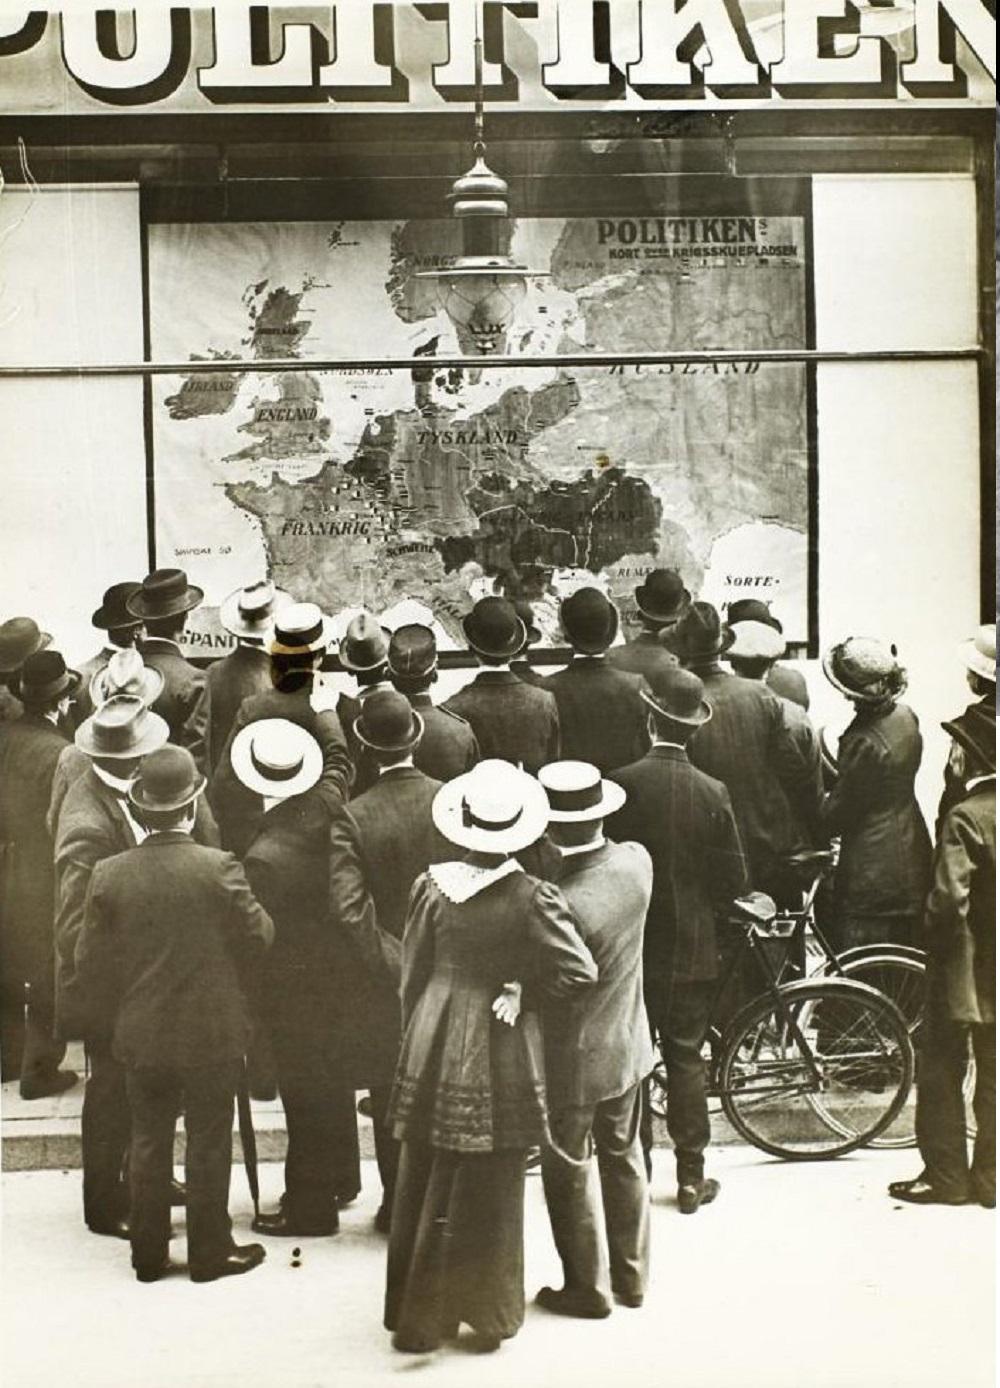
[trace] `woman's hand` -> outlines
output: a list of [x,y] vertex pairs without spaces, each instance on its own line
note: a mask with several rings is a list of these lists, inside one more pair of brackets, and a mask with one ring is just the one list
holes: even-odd
[[512,1027],[516,1024],[521,1012],[522,987],[519,981],[504,983],[500,993],[493,1001],[491,1009],[496,1019]]

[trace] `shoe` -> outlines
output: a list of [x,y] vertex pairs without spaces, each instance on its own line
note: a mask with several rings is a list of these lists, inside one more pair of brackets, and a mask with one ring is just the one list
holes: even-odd
[[640,1293],[625,1293],[613,1292],[614,1298],[617,1303],[627,1308],[638,1309],[643,1305],[644,1299],[644,1294]]
[[76,1071],[57,1070],[47,1078],[33,1081],[22,1081],[19,1090],[21,1098],[27,1101],[37,1100],[58,1095],[74,1087],[80,1079]]
[[693,1214],[703,1205],[711,1204],[719,1194],[721,1187],[719,1182],[712,1178],[703,1179],[679,1185],[677,1196],[677,1201],[680,1212],[684,1214]]
[[93,1222],[88,1224],[89,1230],[95,1234],[127,1240],[130,1238],[130,1227],[128,1221],[124,1218]]
[[260,1244],[253,1243],[235,1247],[223,1258],[217,1262],[200,1268],[194,1267],[188,1269],[191,1282],[203,1283],[230,1276],[246,1273],[260,1265],[266,1257],[265,1249]]
[[361,1191],[355,1191],[352,1193],[337,1194],[336,1201],[338,1209],[349,1208],[356,1201]]
[[415,1334],[409,1335],[403,1332],[396,1332],[392,1338],[393,1347],[399,1351],[407,1353],[425,1354],[434,1352],[439,1346],[436,1342],[424,1337]]
[[184,1184],[176,1179],[172,1179],[170,1185],[170,1203],[172,1207],[184,1207],[186,1204],[186,1188]]
[[177,1265],[172,1263],[168,1258],[158,1265],[147,1267],[135,1267],[136,1279],[142,1283],[151,1283],[159,1280],[170,1272],[175,1270]]
[[376,1213],[374,1220],[374,1227],[375,1231],[381,1234],[389,1234],[391,1226],[391,1207],[383,1202]]
[[336,1235],[339,1231],[337,1223],[325,1228],[311,1227],[292,1220],[282,1208],[272,1214],[264,1213],[256,1216],[251,1223],[252,1230],[263,1235],[278,1237],[316,1237]]
[[492,1353],[499,1350],[502,1340],[500,1336],[482,1334],[474,1331],[471,1346],[474,1352],[481,1354]]
[[578,1291],[566,1288],[560,1289],[544,1286],[535,1297],[536,1303],[544,1309],[556,1314],[583,1319],[603,1319],[610,1315],[611,1308],[606,1301],[598,1292]]
[[920,1205],[930,1205],[935,1204],[957,1206],[972,1203],[971,1197],[967,1194],[955,1196],[949,1195],[932,1185],[923,1174],[915,1179],[890,1183],[888,1191],[891,1198],[908,1203]]

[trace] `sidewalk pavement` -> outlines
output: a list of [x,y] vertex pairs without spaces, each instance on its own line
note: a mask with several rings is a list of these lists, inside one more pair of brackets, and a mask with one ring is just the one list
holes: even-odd
[[[747,1147],[728,1147],[711,1153],[710,1169],[724,1184],[718,1201],[692,1217],[680,1216],[674,1202],[672,1159],[666,1150],[654,1153],[652,1281],[642,1310],[617,1308],[606,1322],[565,1321],[530,1306],[523,1331],[494,1355],[472,1356],[461,1343],[425,1357],[398,1354],[381,1326],[385,1241],[371,1228],[380,1193],[374,1163],[366,1162],[363,1196],[343,1216],[339,1237],[314,1240],[266,1239],[268,1261],[249,1275],[196,1286],[182,1273],[142,1286],[131,1277],[127,1244],[86,1233],[80,1214],[79,1172],[8,1172],[3,1179],[3,1295],[0,1299],[5,1385],[21,1388],[327,1388],[356,1388],[418,1381],[444,1388],[611,1388],[926,1388],[984,1388],[994,1382],[995,1216],[979,1207],[914,1209],[888,1199],[887,1181],[917,1173],[915,1152],[864,1152],[829,1163],[780,1164]],[[538,1177],[528,1176],[525,1285],[530,1299],[541,1284],[560,1282]],[[243,1174],[234,1166],[231,1203],[237,1240],[248,1241],[251,1207]],[[262,1167],[263,1207],[272,1208],[282,1188],[281,1166]],[[172,1257],[183,1260],[183,1211],[177,1211]]]

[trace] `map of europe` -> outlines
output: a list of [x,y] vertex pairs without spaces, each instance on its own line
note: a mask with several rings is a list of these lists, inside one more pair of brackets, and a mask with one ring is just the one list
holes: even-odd
[[[455,224],[443,221],[164,225],[150,228],[151,342],[155,359],[218,362],[218,370],[153,379],[157,562],[184,567],[209,596],[203,624],[227,593],[263,576],[332,613],[364,606],[378,612],[415,598],[453,638],[473,599],[490,590],[539,601],[543,614],[571,587],[596,582],[628,612],[634,588],[654,565],[678,566],[692,590],[719,603],[750,595],[770,600],[791,641],[807,637],[808,465],[805,368],[797,364],[531,365],[536,356],[803,346],[807,265],[800,217],[689,216],[533,219],[512,223],[511,252],[536,272],[505,346],[525,360],[514,367],[459,368],[430,360],[462,350],[432,285],[415,272],[445,263],[459,251]],[[249,371],[244,363],[279,358],[302,361],[295,372]],[[365,362],[339,371],[311,369],[317,358]],[[392,357],[413,360],[408,370],[378,365]]]

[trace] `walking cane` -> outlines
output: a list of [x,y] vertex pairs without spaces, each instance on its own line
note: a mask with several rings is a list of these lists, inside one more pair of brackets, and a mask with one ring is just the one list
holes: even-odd
[[243,1155],[243,1160],[249,1188],[253,1201],[255,1218],[260,1215],[259,1202],[260,1197],[257,1146],[251,1110],[246,1063],[244,1059],[236,1095],[238,1125]]

